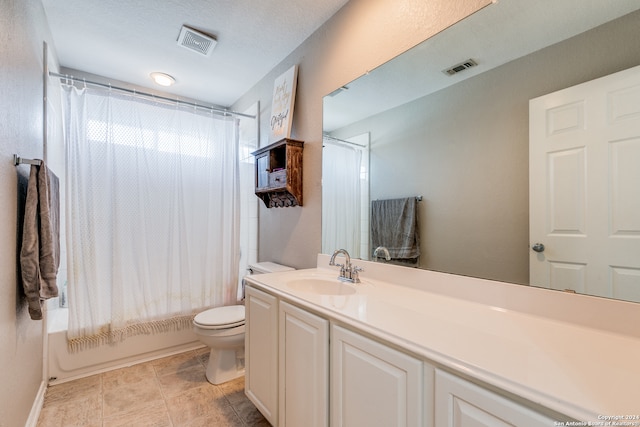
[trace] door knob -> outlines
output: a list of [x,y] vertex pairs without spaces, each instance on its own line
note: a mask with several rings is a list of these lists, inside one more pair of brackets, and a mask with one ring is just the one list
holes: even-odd
[[532,247],[533,251],[540,253],[544,251],[545,249],[545,248],[544,244],[540,243],[535,243]]

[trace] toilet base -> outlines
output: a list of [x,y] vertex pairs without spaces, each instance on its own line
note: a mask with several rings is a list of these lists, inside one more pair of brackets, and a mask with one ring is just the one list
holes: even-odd
[[209,382],[215,385],[221,384],[243,376],[245,372],[244,365],[244,348],[238,349],[211,349],[209,357],[209,361],[206,370],[206,377]]

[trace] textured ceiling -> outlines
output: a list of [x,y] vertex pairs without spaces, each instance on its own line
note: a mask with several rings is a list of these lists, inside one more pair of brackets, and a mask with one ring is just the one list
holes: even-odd
[[[60,66],[71,68],[146,87],[154,88],[148,74],[155,71],[165,72],[176,78],[176,84],[165,91],[178,95],[228,107],[245,93],[345,4],[347,0],[144,0],[43,0]],[[177,39],[183,25],[214,36],[219,43],[209,57],[203,56],[177,45]]]

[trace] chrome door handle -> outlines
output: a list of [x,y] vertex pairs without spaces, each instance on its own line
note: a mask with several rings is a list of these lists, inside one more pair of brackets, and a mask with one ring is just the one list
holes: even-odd
[[540,243],[536,243],[532,246],[532,250],[539,253],[543,252],[545,249],[545,248],[544,244]]

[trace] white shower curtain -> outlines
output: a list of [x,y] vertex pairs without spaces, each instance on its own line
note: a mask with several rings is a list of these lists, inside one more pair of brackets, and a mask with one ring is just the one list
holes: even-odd
[[71,348],[76,349],[120,341],[128,336],[190,327],[193,314],[206,307],[235,304],[237,300],[239,250],[238,139],[236,120],[189,108],[163,104],[115,92],[65,86],[64,91],[64,117],[66,156],[66,195],[69,307],[70,311],[68,336]]
[[361,238],[360,224],[361,220],[361,187],[360,180],[362,153],[360,149],[326,139],[323,142],[322,217],[322,244],[323,252],[330,253],[334,250],[344,248],[355,258],[360,258]]

